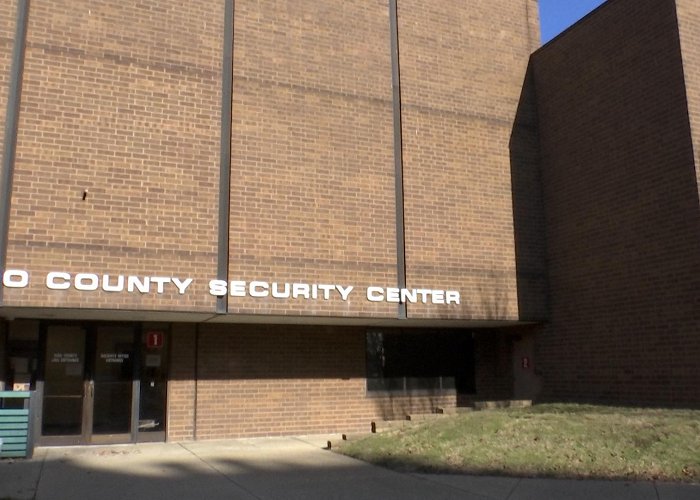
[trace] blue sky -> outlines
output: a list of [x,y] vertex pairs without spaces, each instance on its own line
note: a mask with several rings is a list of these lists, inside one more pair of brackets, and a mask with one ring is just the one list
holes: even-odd
[[539,0],[540,19],[541,27],[541,38],[543,44],[551,39],[604,2],[604,0]]

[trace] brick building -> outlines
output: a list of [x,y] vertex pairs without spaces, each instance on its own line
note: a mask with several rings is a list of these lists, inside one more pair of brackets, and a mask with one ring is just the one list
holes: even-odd
[[0,187],[0,382],[10,388],[28,383],[43,402],[36,421],[40,443],[124,442],[367,430],[371,421],[468,405],[479,400],[531,398],[699,406],[700,214],[698,171],[700,84],[700,9],[690,0],[612,0],[540,50],[536,0],[440,1],[189,1],[8,0],[0,6],[0,114],[5,120]]
[[697,43],[700,32],[700,4],[693,1],[610,1],[553,43],[534,53],[530,67],[535,84],[548,263],[550,314],[538,340],[538,357],[545,384],[544,397],[653,405],[700,406],[700,205],[698,198],[700,135],[700,54]]

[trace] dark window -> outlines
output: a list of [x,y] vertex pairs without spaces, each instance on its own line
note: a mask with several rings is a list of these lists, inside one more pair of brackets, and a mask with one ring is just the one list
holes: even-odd
[[426,391],[455,390],[461,394],[475,393],[474,374],[474,352],[471,332],[465,331],[423,330],[419,331],[368,331],[366,338],[367,370],[367,390],[372,391]]

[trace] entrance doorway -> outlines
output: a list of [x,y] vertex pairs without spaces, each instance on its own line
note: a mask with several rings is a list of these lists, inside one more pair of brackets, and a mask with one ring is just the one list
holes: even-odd
[[[39,443],[45,445],[96,444],[124,443],[146,441],[163,441],[165,437],[165,422],[167,367],[164,332],[143,332],[139,324],[50,324],[45,326],[43,336],[44,347],[43,366],[43,402]],[[150,340],[154,334],[158,335],[156,343]]]

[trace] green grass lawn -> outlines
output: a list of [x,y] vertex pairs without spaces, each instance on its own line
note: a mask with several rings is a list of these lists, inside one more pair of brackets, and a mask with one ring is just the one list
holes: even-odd
[[339,448],[341,453],[376,464],[404,471],[588,478],[644,479],[692,482],[700,482],[700,411],[688,410],[634,409],[585,405],[549,404],[530,408],[481,411],[451,416],[346,442]]

